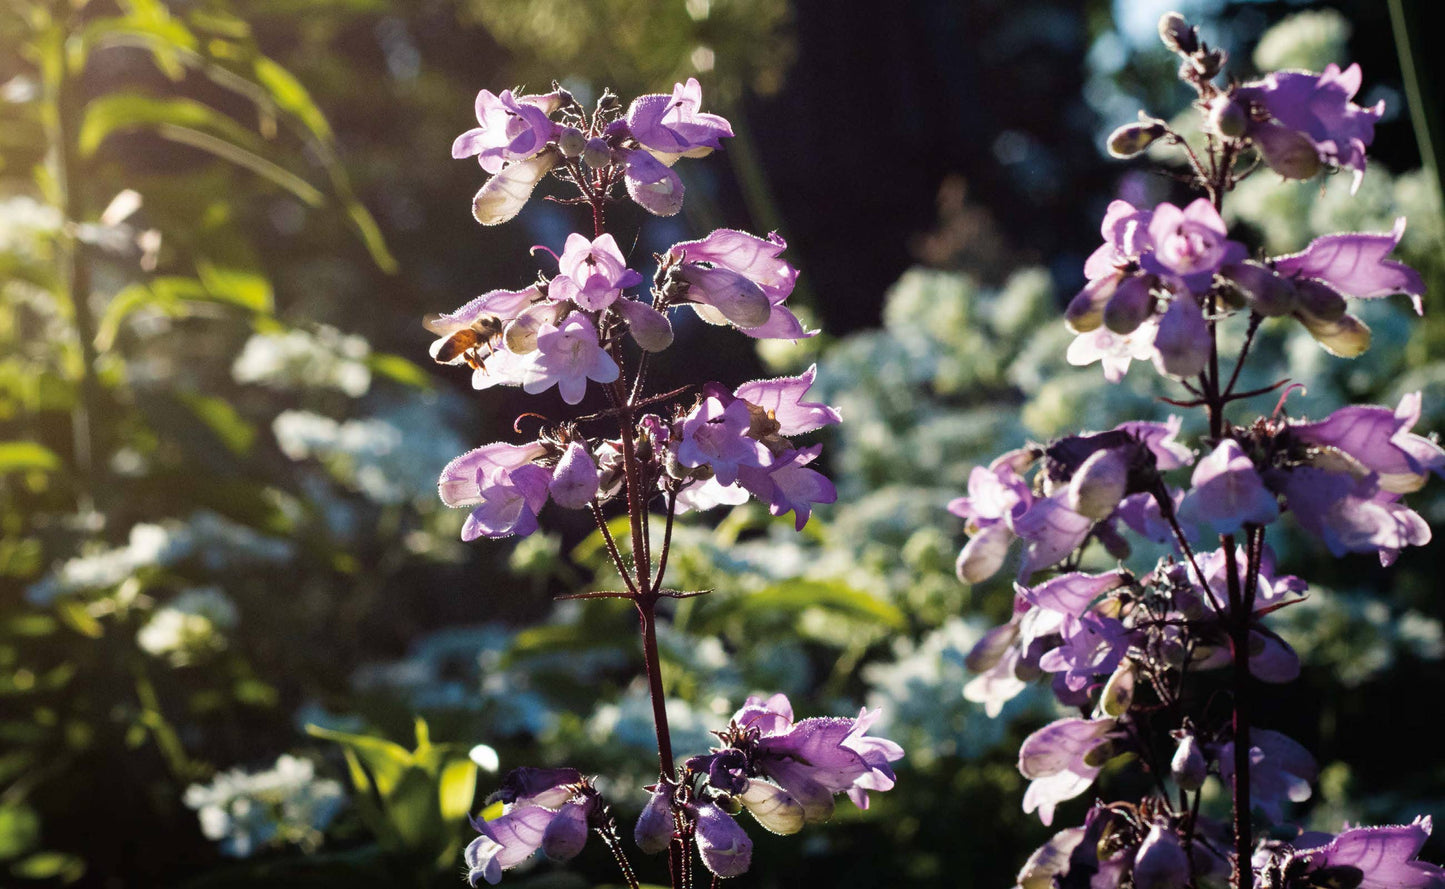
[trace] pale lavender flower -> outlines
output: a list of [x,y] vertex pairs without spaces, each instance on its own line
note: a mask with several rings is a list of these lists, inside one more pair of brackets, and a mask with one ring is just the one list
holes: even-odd
[[599,343],[597,329],[591,320],[582,314],[573,314],[559,327],[549,323],[541,324],[536,339],[537,351],[531,358],[524,371],[523,390],[529,394],[537,394],[556,385],[565,403],[578,405],[585,395],[587,380],[608,384],[618,379],[620,369]]
[[453,507],[475,507],[462,528],[462,539],[472,540],[480,536],[497,538],[516,534],[524,537],[537,529],[536,514],[547,501],[550,472],[532,462],[546,453],[539,443],[528,445],[494,443],[473,450],[453,460],[444,469],[439,480],[439,492],[444,504]]
[[1134,886],[1138,889],[1174,889],[1187,885],[1191,877],[1190,863],[1177,832],[1166,823],[1154,822],[1135,856],[1132,872]]
[[1211,337],[1200,306],[1192,295],[1185,293],[1175,295],[1159,320],[1153,343],[1153,360],[1160,373],[1177,377],[1189,377],[1204,372],[1210,352]]
[[805,433],[842,421],[837,409],[822,403],[802,400],[816,378],[816,364],[799,376],[760,380],[743,384],[734,391],[736,396],[762,409],[770,419],[776,420],[779,426],[778,433],[785,436]]
[[598,798],[586,780],[574,769],[545,769],[521,768],[511,771],[494,798],[505,803],[502,815],[492,820],[473,819],[473,826],[481,834],[467,846],[465,853],[469,883],[475,887],[481,879],[490,884],[499,883],[503,871],[519,865],[540,849],[555,861],[575,857],[585,843],[591,815],[596,811]]
[[599,484],[599,472],[594,458],[583,442],[574,441],[569,444],[555,467],[549,487],[549,492],[553,501],[565,508],[580,508],[586,506],[597,495]]
[[779,257],[787,243],[774,232],[766,239],[735,230],[720,229],[699,240],[679,243],[670,248],[664,263],[675,268],[675,276],[687,285],[685,297],[703,319],[712,323],[732,323],[748,335],[757,338],[797,339],[812,336],[817,331],[807,331],[796,316],[782,304],[795,288],[798,271]]
[[1182,514],[1191,520],[1207,524],[1217,534],[1236,534],[1247,524],[1264,525],[1274,521],[1280,515],[1276,496],[1267,489],[1253,463],[1234,439],[1225,439],[1206,457],[1197,463],[1192,479],[1192,487],[1182,503]]
[[1038,811],[1041,823],[1051,825],[1057,804],[1078,796],[1087,790],[1097,776],[1113,745],[1112,734],[1117,727],[1117,719],[1090,720],[1075,717],[1057,720],[1037,730],[1024,740],[1019,753],[1019,771],[1032,781],[1024,796],[1023,805],[1025,813]]
[[[1282,806],[1287,801],[1302,802],[1311,796],[1311,784],[1319,774],[1314,758],[1304,747],[1281,733],[1252,726],[1250,730],[1250,799],[1271,821],[1278,822],[1282,817]],[[1215,754],[1221,779],[1227,786],[1231,784],[1234,774],[1233,757],[1235,744],[1231,741],[1219,745]]]
[[751,840],[734,819],[712,802],[701,802],[694,807],[697,847],[704,864],[717,877],[726,878],[740,876],[750,868],[753,845]]
[[1354,171],[1353,189],[1357,189],[1366,168],[1365,150],[1373,140],[1375,123],[1383,116],[1384,100],[1369,108],[1359,107],[1352,102],[1362,83],[1362,71],[1357,63],[1342,71],[1337,65],[1329,64],[1322,73],[1287,71],[1271,73],[1258,82],[1246,84],[1235,93],[1238,98],[1261,107],[1281,126],[1304,135],[1314,145],[1320,159]]
[[1222,218],[1209,200],[1201,196],[1182,210],[1169,202],[1157,205],[1149,222],[1148,231],[1153,249],[1140,258],[1144,268],[1167,279],[1179,280],[1191,293],[1201,293],[1208,289],[1215,273],[1224,265],[1245,259],[1246,251],[1242,244],[1227,239],[1227,230]]
[[720,484],[730,485],[737,481],[739,466],[761,467],[771,460],[771,456],[766,447],[747,434],[752,424],[747,402],[735,399],[726,404],[719,397],[708,397],[682,420],[677,453],[678,461],[685,467],[710,466]]
[[623,149],[618,152],[624,166],[624,180],[629,196],[647,211],[658,216],[671,216],[679,212],[684,202],[685,188],[678,174],[648,151],[628,149]]
[[1445,475],[1445,450],[1433,440],[1409,431],[1421,416],[1421,395],[1418,391],[1404,395],[1395,411],[1375,405],[1352,405],[1337,410],[1324,420],[1312,423],[1293,423],[1287,428],[1292,437],[1318,447],[1335,449],[1357,462],[1364,470],[1376,473],[1381,489],[1396,494],[1410,493],[1422,487],[1430,474]]
[[1156,319],[1150,319],[1142,324],[1130,334],[1124,335],[1118,334],[1102,326],[1076,336],[1066,351],[1066,361],[1073,366],[1085,366],[1101,360],[1105,379],[1114,384],[1122,380],[1133,361],[1150,360],[1156,356],[1155,341],[1160,327]]
[[1309,874],[1329,868],[1352,868],[1362,873],[1357,889],[1439,889],[1445,885],[1445,868],[1415,859],[1432,831],[1432,822],[1429,816],[1422,816],[1410,824],[1346,829],[1327,844],[1317,848],[1298,850],[1291,855],[1291,864],[1303,864],[1302,875],[1307,880]]
[[1301,466],[1286,473],[1283,489],[1290,511],[1305,530],[1321,538],[1336,557],[1349,552],[1377,551],[1383,565],[1390,565],[1405,546],[1422,546],[1430,541],[1432,535],[1429,523],[1398,500],[1400,495],[1380,489],[1372,477],[1357,479],[1348,474]]
[[810,518],[812,504],[836,503],[837,491],[833,483],[822,474],[807,466],[821,453],[821,444],[798,450],[789,450],[765,467],[738,466],[738,483],[759,500],[768,504],[770,513],[775,516],[784,515],[791,511],[795,514],[795,528],[800,531]]
[[561,104],[560,94],[514,96],[510,90],[504,90],[499,96],[483,89],[476,98],[475,109],[479,126],[458,136],[452,146],[452,157],[458,159],[475,155],[486,172],[497,175],[502,169],[504,164],[528,159],[542,152],[559,131],[559,127],[548,118]]
[[1337,233],[1316,238],[1301,252],[1273,258],[1271,262],[1275,271],[1286,278],[1318,281],[1344,296],[1370,299],[1401,293],[1410,295],[1417,314],[1423,314],[1424,283],[1419,273],[1402,263],[1387,258],[1403,237],[1406,220],[1401,216],[1390,233]]
[[695,78],[689,78],[686,84],[676,84],[672,95],[652,94],[638,97],[630,104],[626,117],[627,125],[634,139],[644,147],[663,156],[701,156],[721,147],[721,139],[734,136],[730,124],[721,116],[701,112],[701,86]]
[[581,234],[573,233],[568,236],[559,262],[559,273],[549,284],[548,296],[553,299],[568,299],[587,311],[600,311],[613,303],[625,289],[642,283],[642,276],[634,270],[629,269],[612,235],[604,234],[591,241]]

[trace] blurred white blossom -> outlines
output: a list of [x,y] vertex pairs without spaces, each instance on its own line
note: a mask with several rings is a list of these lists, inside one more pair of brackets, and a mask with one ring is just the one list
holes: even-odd
[[320,845],[323,833],[345,801],[341,785],[333,779],[316,778],[312,762],[283,753],[269,770],[253,773],[238,769],[218,773],[209,785],[193,784],[185,790],[184,803],[197,812],[203,834],[209,839],[219,842],[222,853],[234,857],[248,857],[264,847],[295,844],[309,850]]

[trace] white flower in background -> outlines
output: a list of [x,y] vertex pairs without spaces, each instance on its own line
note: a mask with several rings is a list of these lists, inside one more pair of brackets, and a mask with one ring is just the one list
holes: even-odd
[[324,831],[344,803],[344,796],[340,783],[332,779],[316,778],[313,763],[284,753],[269,770],[253,773],[238,769],[218,773],[209,785],[193,784],[185,792],[184,803],[197,812],[203,834],[209,839],[220,842],[222,853],[232,857],[248,857],[261,848],[294,844],[309,850],[319,846]]
[[354,398],[363,396],[370,388],[371,372],[366,362],[370,355],[370,347],[363,337],[343,333],[332,327],[321,325],[311,332],[295,329],[279,333],[256,333],[248,340],[232,365],[232,377],[238,383],[264,385],[276,389],[335,388]]
[[227,642],[226,633],[236,625],[239,616],[235,605],[217,586],[187,589],[169,603],[156,610],[150,619],[137,634],[137,645],[153,656],[167,658],[173,665],[180,666],[195,662],[207,654],[225,649]]
[[44,607],[60,595],[113,588],[143,569],[167,568],[192,558],[209,572],[222,572],[249,565],[282,563],[292,559],[295,547],[291,542],[265,535],[208,510],[198,510],[185,521],[170,520],[162,523],[141,523],[133,526],[124,546],[93,551],[64,562],[27,589],[25,598],[33,604]]

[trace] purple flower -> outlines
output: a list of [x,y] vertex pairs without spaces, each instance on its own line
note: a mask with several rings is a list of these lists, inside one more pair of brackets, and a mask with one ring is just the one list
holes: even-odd
[[1191,878],[1191,866],[1177,832],[1166,823],[1154,822],[1137,851],[1132,871],[1134,886],[1138,889],[1174,889],[1188,885]]
[[1430,473],[1445,475],[1445,451],[1434,440],[1409,432],[1421,415],[1421,394],[1415,391],[1404,396],[1395,410],[1373,405],[1353,405],[1337,410],[1324,420],[1312,423],[1293,423],[1288,428],[1291,436],[1312,445],[1337,450],[1357,462],[1365,471],[1377,473],[1380,489],[1397,494],[1410,493],[1422,487]]
[[442,364],[479,363],[487,357],[479,351],[485,348],[489,354],[505,322],[515,319],[535,303],[542,302],[545,298],[535,285],[518,291],[494,290],[475,298],[453,312],[428,316],[423,323],[426,329],[440,337],[430,345],[429,351],[434,360]]
[[591,241],[582,235],[574,233],[568,236],[563,253],[559,259],[559,274],[549,283],[549,297],[556,299],[568,299],[587,311],[600,311],[613,303],[624,289],[637,285],[643,281],[641,274],[626,267],[626,263],[612,235],[604,234]]
[[1383,565],[1391,564],[1405,546],[1421,546],[1431,540],[1431,527],[1417,514],[1399,502],[1399,495],[1380,489],[1372,477],[1356,479],[1348,474],[1301,466],[1287,472],[1283,489],[1290,511],[1305,530],[1321,538],[1336,557],[1349,552],[1377,551]]
[[560,106],[559,94],[516,96],[509,90],[504,90],[499,96],[483,89],[476,98],[475,109],[479,126],[458,136],[452,146],[452,157],[459,159],[476,154],[483,169],[490,174],[499,174],[504,164],[528,159],[540,153],[559,131],[559,127],[548,116]]
[[684,186],[678,174],[647,151],[624,149],[618,152],[624,165],[624,180],[629,196],[639,205],[652,214],[665,217],[675,215],[683,207],[685,191]]
[[562,507],[573,509],[585,507],[597,494],[599,485],[599,472],[594,458],[583,442],[573,441],[568,446],[556,466],[549,487],[552,500]]
[[712,323],[731,323],[755,338],[797,339],[812,336],[817,331],[807,331],[796,316],[782,304],[796,285],[797,270],[778,257],[787,245],[775,232],[766,239],[735,230],[719,229],[700,240],[678,243],[669,250],[665,262],[676,267],[674,275],[687,286],[685,298],[692,302],[700,317]]
[[1191,294],[1176,294],[1160,319],[1153,341],[1153,360],[1160,373],[1177,377],[1189,377],[1202,373],[1207,364],[1211,341],[1208,327],[1204,319],[1201,307]]
[[1156,354],[1154,343],[1159,329],[1158,321],[1151,319],[1142,324],[1130,334],[1120,335],[1103,326],[1076,336],[1066,351],[1066,360],[1073,366],[1085,366],[1101,360],[1105,379],[1114,384],[1123,379],[1133,361],[1151,360]]
[[1425,286],[1419,274],[1405,264],[1385,258],[1399,245],[1405,228],[1405,219],[1400,217],[1390,234],[1368,233],[1338,233],[1315,238],[1302,252],[1274,258],[1272,262],[1275,271],[1286,278],[1317,281],[1345,296],[1370,299],[1400,293],[1410,295],[1417,314],[1423,314],[1422,296]]
[[739,876],[747,871],[750,866],[753,843],[734,819],[712,802],[701,802],[694,807],[698,851],[706,867],[718,877],[726,878]]
[[522,768],[509,774],[495,797],[505,803],[502,815],[490,820],[473,819],[473,826],[482,834],[470,843],[465,852],[469,883],[475,887],[480,879],[494,885],[500,881],[502,872],[527,860],[539,849],[555,860],[566,860],[581,852],[589,830],[589,819],[596,810],[598,798],[588,782],[574,769],[542,769]]
[[809,519],[812,504],[836,502],[837,488],[824,475],[808,467],[821,451],[821,444],[799,450],[790,450],[765,467],[739,466],[737,480],[746,490],[763,502],[768,503],[770,513],[776,517],[794,511],[796,530],[801,530]]
[[1445,885],[1445,868],[1415,859],[1432,831],[1432,821],[1427,815],[1407,825],[1349,828],[1327,844],[1318,848],[1296,851],[1291,857],[1291,864],[1303,863],[1303,876],[1328,868],[1348,868],[1360,871],[1359,889],[1439,889]]
[[1073,511],[1065,504],[1068,491],[1064,490],[1050,497],[1037,500],[1013,521],[1013,531],[1027,542],[1018,575],[1021,580],[1027,579],[1034,573],[1058,563],[1075,550],[1087,537],[1095,521]]
[[701,88],[696,78],[689,78],[686,84],[676,84],[672,95],[652,94],[638,97],[630,104],[626,117],[627,125],[634,139],[645,148],[663,155],[701,156],[721,147],[720,139],[733,136],[730,124],[720,116],[701,112]]
[[473,450],[453,460],[444,468],[439,481],[440,497],[446,505],[453,507],[475,507],[463,526],[461,539],[470,541],[480,536],[496,538],[514,535],[526,536],[537,529],[536,514],[547,501],[550,472],[532,462],[545,454],[545,448],[538,443],[523,445],[495,443]]
[[[1302,802],[1311,796],[1311,784],[1317,777],[1317,767],[1314,759],[1305,748],[1283,734],[1253,726],[1250,730],[1250,799],[1271,821],[1278,822],[1282,816],[1282,806],[1285,801]],[[1231,741],[1220,745],[1215,755],[1222,781],[1230,787],[1234,774],[1233,754],[1235,744]]]
[[1275,520],[1280,513],[1275,495],[1267,489],[1253,463],[1234,439],[1224,439],[1208,457],[1199,461],[1192,476],[1192,488],[1183,500],[1182,513],[1188,518],[1209,525],[1216,534],[1234,534],[1247,524],[1264,525]]
[[523,390],[530,394],[536,394],[556,385],[564,401],[569,404],[579,404],[584,397],[588,380],[609,384],[619,378],[619,367],[599,344],[597,329],[591,320],[582,314],[573,314],[559,327],[549,323],[541,324],[536,339],[537,350],[525,368]]
[[709,466],[720,484],[731,485],[737,481],[739,466],[761,467],[772,458],[766,447],[747,434],[752,424],[747,402],[734,400],[727,404],[717,397],[709,397],[683,419],[677,453],[678,462],[687,467]]
[[764,410],[767,416],[778,423],[778,433],[787,436],[809,432],[830,424],[841,422],[841,416],[837,409],[820,402],[803,401],[804,397],[815,380],[817,367],[815,363],[799,376],[762,380],[746,383],[734,390],[736,396]]
[[646,854],[656,854],[668,848],[675,831],[675,823],[672,807],[673,787],[664,782],[657,785],[653,790],[648,802],[640,815],[634,831],[634,839],[639,848]]
[[901,747],[890,740],[865,735],[882,711],[861,710],[857,718],[812,717],[794,723],[792,707],[785,695],[777,694],[766,700],[752,695],[731,720],[746,733],[754,767],[760,776],[770,778],[802,807],[807,821],[821,821],[832,815],[834,794],[846,793],[860,810],[868,807],[868,791],[885,791],[892,788],[897,778],[889,764],[905,755]]
[[1373,140],[1375,124],[1385,112],[1383,99],[1371,108],[1361,108],[1352,102],[1362,83],[1362,72],[1357,63],[1342,71],[1335,64],[1328,64],[1322,74],[1292,71],[1271,73],[1258,82],[1245,85],[1236,92],[1237,97],[1261,107],[1282,126],[1302,134],[1312,142],[1321,159],[1354,170],[1353,188],[1357,188],[1365,170],[1365,150]]
[[1026,813],[1038,811],[1041,822],[1047,825],[1052,823],[1056,805],[1084,793],[1093,782],[1112,749],[1112,734],[1118,725],[1115,719],[1089,720],[1075,717],[1057,720],[1037,730],[1024,740],[1019,753],[1019,771],[1031,781],[1022,804]]
[[1182,210],[1170,203],[1160,203],[1154,210],[1148,226],[1148,235],[1154,249],[1141,257],[1141,262],[1146,269],[1163,277],[1180,281],[1190,292],[1201,293],[1208,289],[1215,273],[1224,265],[1244,259],[1246,252],[1242,244],[1227,240],[1227,230],[1221,217],[1209,200],[1201,196]]

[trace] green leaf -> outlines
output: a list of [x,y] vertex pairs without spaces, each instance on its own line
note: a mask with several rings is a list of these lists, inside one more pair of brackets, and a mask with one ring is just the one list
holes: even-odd
[[820,608],[848,617],[879,624],[891,629],[900,630],[906,628],[906,619],[902,611],[891,603],[838,581],[815,581],[802,580],[773,585],[729,603],[729,610],[736,614],[755,615],[771,611],[800,612],[809,608]]
[[90,614],[85,603],[72,599],[60,599],[55,602],[54,607],[57,615],[67,626],[79,633],[92,639],[99,638],[105,633],[103,627],[97,619]]
[[39,839],[40,831],[40,820],[38,815],[29,807],[21,803],[7,803],[0,806],[0,860],[6,860],[18,857],[30,850]]
[[286,69],[273,60],[264,56],[258,56],[253,63],[253,72],[256,80],[266,91],[277,107],[295,117],[318,139],[330,142],[333,138],[333,133],[324,115],[300,81]]
[[184,24],[170,17],[162,5],[158,13],[154,8],[144,11],[136,11],[124,16],[99,18],[86,23],[78,35],[77,46],[82,60],[95,49],[107,46],[136,46],[148,50],[163,73],[174,82],[184,77],[185,58],[197,54],[198,40]]
[[348,751],[353,752],[369,774],[360,775],[360,781],[354,769],[352,776],[357,788],[363,791],[374,783],[379,793],[384,797],[388,797],[404,773],[413,763],[413,755],[400,745],[380,737],[342,732],[308,724],[307,731],[312,736],[342,744]]
[[395,828],[405,847],[418,852],[436,850],[446,846],[450,840],[450,830],[442,820],[437,785],[432,775],[417,767],[411,767],[404,772],[392,790],[385,798],[388,819]]
[[254,443],[257,433],[255,427],[242,418],[228,402],[219,397],[179,391],[175,396],[231,451],[238,456],[246,456]]
[[59,457],[51,450],[37,443],[24,441],[0,442],[0,475],[12,472],[37,471],[52,472],[58,470],[61,464]]
[[254,148],[260,143],[259,137],[233,119],[198,101],[187,98],[160,98],[133,92],[119,92],[98,97],[87,104],[77,142],[79,151],[86,156],[93,155],[106,138],[124,131],[157,127],[163,124],[209,132],[221,138]]
[[11,872],[22,879],[43,880],[58,878],[64,883],[74,882],[86,872],[84,860],[75,855],[51,851],[46,851],[31,855],[12,866]]
[[208,260],[197,260],[198,274],[208,296],[217,301],[234,305],[259,313],[270,313],[274,307],[274,294],[269,281],[264,275],[251,270],[223,266]]
[[417,364],[401,356],[388,353],[371,353],[366,360],[367,367],[376,375],[385,377],[405,386],[421,389],[431,389],[433,384],[430,376]]
[[478,768],[469,758],[462,757],[448,762],[441,772],[439,783],[439,808],[443,820],[448,822],[461,820],[468,814],[475,796]]

